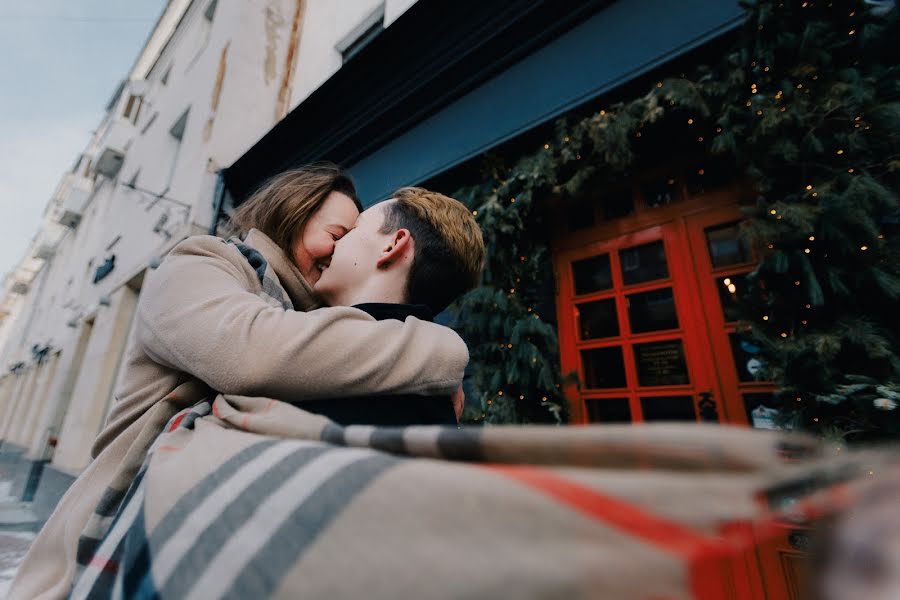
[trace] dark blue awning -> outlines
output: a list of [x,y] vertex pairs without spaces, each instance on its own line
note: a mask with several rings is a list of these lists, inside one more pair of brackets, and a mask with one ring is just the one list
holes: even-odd
[[738,26],[744,14],[736,2],[708,0],[630,0],[613,3],[581,24],[515,64],[353,165],[349,167],[365,204],[387,198],[394,189],[426,180],[514,136],[610,90]]

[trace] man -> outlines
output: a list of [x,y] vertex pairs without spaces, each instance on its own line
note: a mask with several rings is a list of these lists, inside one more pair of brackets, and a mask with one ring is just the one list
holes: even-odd
[[[477,285],[484,265],[484,245],[480,230],[471,213],[463,204],[447,196],[420,188],[408,187],[397,191],[392,199],[373,206],[359,215],[354,228],[337,242],[330,263],[321,265],[323,273],[314,288],[328,305],[358,307],[378,319],[393,318],[403,320],[410,315],[429,321],[459,296]],[[453,398],[398,395],[382,398],[367,397],[338,400],[300,402],[299,407],[324,415],[341,424],[362,424],[388,426],[423,424],[455,424],[462,409],[461,390]]]

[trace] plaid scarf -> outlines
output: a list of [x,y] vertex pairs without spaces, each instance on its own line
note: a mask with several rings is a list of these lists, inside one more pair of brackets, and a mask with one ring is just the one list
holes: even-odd
[[155,443],[72,590],[72,598],[309,597],[429,598],[472,597],[723,598],[738,577],[749,577],[745,553],[769,544],[787,524],[810,523],[840,509],[868,483],[864,476],[874,463],[886,468],[896,457],[888,453],[850,453],[839,458],[826,456],[826,448],[805,437],[719,426],[684,424],[563,428],[544,426],[474,428],[341,426],[291,405],[269,399],[219,395],[175,414]]

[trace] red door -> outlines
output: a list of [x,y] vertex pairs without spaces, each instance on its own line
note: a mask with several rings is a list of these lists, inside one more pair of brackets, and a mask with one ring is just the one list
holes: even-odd
[[726,206],[689,216],[685,218],[698,294],[702,302],[708,339],[722,392],[722,404],[726,421],[765,427],[774,425],[772,417],[776,408],[772,398],[773,384],[760,379],[763,364],[758,355],[759,348],[738,329],[736,300],[746,283],[745,278],[758,262],[753,251],[740,237],[738,231],[743,216],[737,206]]
[[756,353],[760,350],[737,329],[736,299],[747,273],[755,267],[754,254],[737,234],[742,216],[735,196],[722,195],[715,204],[685,203],[659,212],[657,223],[649,219],[650,210],[599,229],[595,238],[585,231],[576,238],[585,241],[573,247],[572,239],[554,254],[558,282],[558,315],[562,372],[577,375],[577,382],[567,387],[574,423],[597,422],[635,422],[676,420],[721,422],[737,424],[772,425],[772,383],[757,380],[762,364]]
[[631,422],[676,420],[699,421],[720,421],[723,416],[716,401],[721,395],[704,326],[697,326],[703,310],[696,288],[683,220],[675,220],[557,254],[556,261],[560,285],[559,328],[563,372],[577,372],[579,383],[569,389],[573,407],[573,422]]

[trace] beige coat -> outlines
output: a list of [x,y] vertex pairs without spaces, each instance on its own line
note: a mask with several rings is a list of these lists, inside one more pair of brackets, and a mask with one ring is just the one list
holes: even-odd
[[150,410],[193,376],[221,393],[260,396],[291,401],[382,393],[451,394],[459,387],[468,358],[467,346],[452,330],[410,317],[405,321],[378,321],[362,311],[345,306],[303,312],[316,307],[309,285],[281,249],[262,233],[252,229],[244,244],[260,253],[266,264],[252,264],[236,245],[211,236],[194,236],[179,244],[148,279],[139,301],[134,326],[134,343],[126,353],[126,374],[109,421],[92,448],[95,459],[71,486],[33,544],[14,583],[10,598],[59,598],[68,593],[75,570],[77,542],[95,507],[136,439],[155,435],[161,417]]

